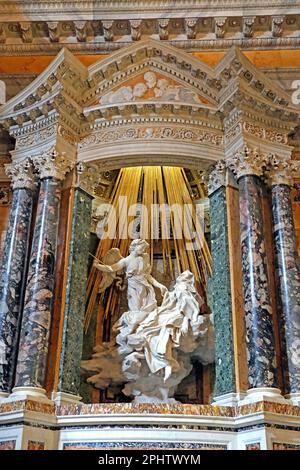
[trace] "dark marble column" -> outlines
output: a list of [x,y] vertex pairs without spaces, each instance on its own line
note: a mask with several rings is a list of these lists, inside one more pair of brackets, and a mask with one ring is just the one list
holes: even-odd
[[236,393],[235,363],[234,356],[232,314],[231,284],[230,277],[230,267],[228,241],[228,230],[226,196],[226,169],[224,163],[219,162],[208,175],[208,189],[210,205],[211,237],[212,271],[212,275],[208,282],[208,297],[211,309],[214,316],[215,338],[215,379],[214,396],[217,400],[221,397]]
[[34,163],[39,172],[41,180],[37,211],[28,272],[18,355],[15,386],[13,392],[17,391],[21,386],[22,390],[33,388],[43,391],[45,379],[49,338],[52,312],[57,236],[59,216],[60,192],[61,181],[70,168],[70,164],[64,157],[52,152],[35,158]]
[[31,165],[28,160],[18,163],[14,163],[6,167],[7,174],[12,178],[13,196],[4,248],[4,255],[2,261],[2,267],[0,277],[0,391],[1,395],[8,395],[12,389],[14,377],[21,309],[24,277],[26,270],[28,245],[31,221],[33,200],[34,182]]
[[292,181],[291,174],[292,167],[294,162],[290,162],[274,157],[271,160],[270,177],[272,201],[273,228],[275,256],[276,276],[280,321],[280,331],[282,352],[283,370],[285,393],[289,394],[291,398],[297,398],[300,404],[300,278],[299,261],[296,244],[294,225],[290,193],[290,185]]
[[245,149],[230,161],[230,166],[236,174],[239,186],[241,238],[244,296],[245,310],[246,336],[248,363],[248,377],[250,389],[258,389],[278,396],[274,338],[272,309],[268,276],[265,245],[263,231],[262,196],[262,182],[261,177],[265,163],[263,158],[254,151]]

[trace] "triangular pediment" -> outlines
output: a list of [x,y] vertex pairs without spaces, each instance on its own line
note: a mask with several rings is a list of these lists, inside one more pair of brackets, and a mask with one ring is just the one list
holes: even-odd
[[109,57],[94,64],[89,69],[89,78],[92,88],[86,95],[85,106],[89,107],[98,104],[119,104],[123,102],[150,101],[174,101],[197,105],[217,106],[217,89],[214,89],[213,84],[215,77],[213,70],[198,59],[169,45],[161,44],[153,40],[148,40],[117,51]]
[[145,68],[142,72],[132,76],[128,79],[111,88],[100,96],[93,100],[90,106],[94,106],[98,104],[105,106],[112,105],[118,105],[123,103],[154,102],[172,102],[193,105],[201,105],[214,106],[214,102],[206,97],[200,94],[195,87],[189,86],[183,81],[176,80],[172,76],[152,68]]
[[298,119],[299,111],[292,103],[289,95],[252,64],[245,54],[236,48],[230,49],[213,69],[197,58],[175,47],[152,40],[146,40],[121,49],[87,68],[68,49],[63,49],[43,73],[26,88],[0,108],[0,122],[9,132],[39,122],[55,113],[63,118],[77,134],[95,119],[110,119],[116,116],[143,113],[143,107],[153,114],[162,113],[180,114],[193,116],[208,113],[215,116],[218,120],[229,114],[233,108],[244,106],[268,116],[272,115],[291,121]]

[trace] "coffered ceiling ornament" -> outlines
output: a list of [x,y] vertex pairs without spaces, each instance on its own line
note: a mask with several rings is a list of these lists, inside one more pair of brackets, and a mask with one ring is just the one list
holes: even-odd
[[[21,159],[25,156],[36,155],[55,147],[57,152],[66,151],[68,156],[75,159],[76,153],[91,145],[109,155],[110,146],[118,142],[119,149],[131,146],[136,142],[146,143],[150,154],[152,145],[174,139],[187,147],[189,156],[199,154],[200,146],[214,147],[218,153],[214,160],[224,157],[224,147],[229,148],[235,140],[237,144],[231,155],[242,146],[238,139],[240,134],[245,142],[255,140],[257,148],[269,141],[274,145],[288,146],[288,136],[299,121],[300,110],[291,103],[290,96],[255,67],[238,48],[231,48],[213,69],[196,58],[162,41],[150,40],[137,40],[130,46],[117,51],[110,56],[86,68],[69,50],[63,49],[43,73],[26,88],[0,108],[0,123],[16,141],[16,148],[12,153],[13,159]],[[118,25],[101,22],[112,35],[117,29]],[[78,35],[88,27],[83,22],[76,22]],[[139,23],[128,23],[128,34],[140,27]],[[161,19],[161,28],[168,31],[172,22]],[[199,28],[199,23],[181,21],[188,28]]]
[[52,178],[61,181],[65,178],[66,174],[71,171],[74,166],[74,162],[66,158],[64,154],[59,154],[54,148],[40,155],[33,158],[33,164],[39,175],[39,179]]
[[34,190],[36,186],[35,176],[33,172],[33,167],[30,159],[26,159],[19,162],[14,162],[10,164],[5,164],[5,172],[7,176],[11,178],[11,185],[13,190],[20,189],[25,189]]

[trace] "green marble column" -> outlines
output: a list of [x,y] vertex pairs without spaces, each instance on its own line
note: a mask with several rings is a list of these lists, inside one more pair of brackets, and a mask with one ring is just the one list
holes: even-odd
[[58,386],[56,394],[63,401],[63,397],[66,393],[72,401],[72,396],[79,399],[80,377],[80,365],[82,353],[83,333],[83,324],[85,308],[86,288],[88,269],[89,244],[90,228],[92,205],[92,196],[80,188],[76,188],[74,195],[69,261],[68,264],[68,277],[65,304],[61,354],[60,358],[59,377]]
[[225,395],[235,394],[236,388],[233,337],[232,310],[230,271],[229,251],[228,244],[228,230],[225,181],[226,175],[225,165],[220,161],[210,173],[208,177],[208,186],[210,205],[211,233],[212,275],[208,284],[208,296],[211,310],[214,316],[215,334],[215,385],[214,394],[215,400]]

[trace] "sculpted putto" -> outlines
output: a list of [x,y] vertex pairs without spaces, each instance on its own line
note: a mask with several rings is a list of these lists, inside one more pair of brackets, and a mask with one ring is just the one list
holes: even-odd
[[[175,402],[173,397],[178,385],[192,371],[192,360],[196,359],[205,364],[213,362],[214,356],[212,319],[210,315],[202,315],[199,310],[204,302],[195,289],[194,276],[191,272],[185,271],[177,277],[174,288],[170,291],[152,277],[149,256],[147,252],[148,245],[146,241],[138,239],[131,243],[129,254],[125,259],[119,255],[118,261],[108,266],[95,262],[96,268],[111,276],[115,273],[125,272],[128,284],[128,309],[113,326],[114,338],[110,343],[105,343],[96,347],[92,359],[82,362],[82,371],[94,374],[87,379],[98,388],[126,384],[122,391],[125,395],[134,397],[134,402]],[[154,288],[158,288],[163,296],[162,306],[157,305]]]

